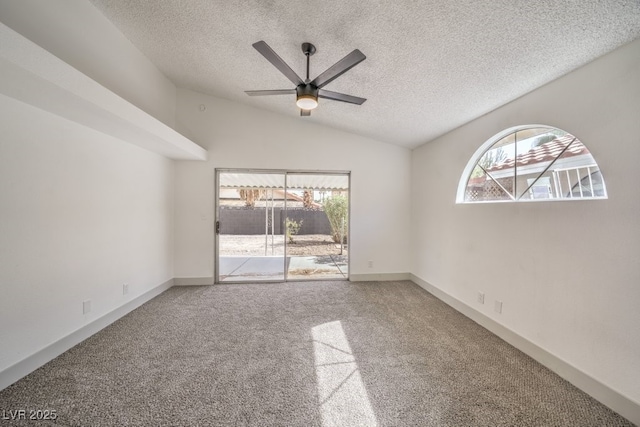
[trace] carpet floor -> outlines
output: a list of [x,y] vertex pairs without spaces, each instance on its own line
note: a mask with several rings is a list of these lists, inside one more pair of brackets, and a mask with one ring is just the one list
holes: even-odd
[[409,281],[348,283],[342,281],[177,287],[167,291],[4,390],[0,391],[1,425],[26,425],[30,421],[6,419],[15,410],[54,410],[57,416],[55,421],[32,421],[33,425],[96,426],[535,426],[628,426],[632,424],[508,344]]

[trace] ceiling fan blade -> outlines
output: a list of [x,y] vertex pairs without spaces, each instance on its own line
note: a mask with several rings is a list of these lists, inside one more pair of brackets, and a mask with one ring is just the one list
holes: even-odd
[[300,111],[300,115],[303,116],[310,116],[311,114],[311,110],[309,110],[301,109]]
[[362,61],[367,57],[361,52],[357,48],[335,64],[315,78],[310,84],[318,88],[321,88],[335,79]]
[[296,89],[285,89],[281,90],[254,90],[246,91],[244,92],[250,96],[257,96],[280,95],[285,95],[296,94]]
[[366,99],[345,94],[335,92],[322,89],[318,90],[318,97],[328,99],[350,103],[354,104],[361,105],[366,101]]
[[267,43],[263,41],[260,41],[253,44],[253,47],[259,52],[281,72],[292,82],[297,86],[305,83],[275,52],[271,49]]

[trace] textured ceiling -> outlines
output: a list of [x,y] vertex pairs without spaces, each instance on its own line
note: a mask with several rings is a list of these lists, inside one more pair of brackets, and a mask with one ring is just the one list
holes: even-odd
[[305,58],[300,49],[302,41],[316,44],[317,52],[311,59],[311,79],[356,48],[360,49],[368,58],[324,88],[366,98],[366,102],[360,106],[322,99],[311,117],[300,118],[409,148],[423,144],[532,90],[640,36],[640,0],[487,0],[483,1],[419,0],[392,1],[384,0],[251,0],[233,1],[211,0],[90,0],[110,20],[177,86],[293,116],[299,115],[294,96],[248,97],[244,90],[293,88],[293,84],[252,47],[253,42],[264,40],[304,79]]

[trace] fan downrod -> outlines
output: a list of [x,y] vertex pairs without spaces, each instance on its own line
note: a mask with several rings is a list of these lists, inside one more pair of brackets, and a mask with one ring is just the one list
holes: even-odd
[[307,56],[311,56],[316,52],[316,48],[313,44],[306,42],[301,44],[302,52]]

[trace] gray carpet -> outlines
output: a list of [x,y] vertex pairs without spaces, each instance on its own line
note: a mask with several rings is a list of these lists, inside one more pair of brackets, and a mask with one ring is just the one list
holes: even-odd
[[[412,283],[405,281],[359,283],[331,282],[225,285],[202,287],[177,287],[169,290],[0,393],[0,412],[19,409],[54,409],[59,417],[53,422],[34,422],[33,425],[100,426],[350,426],[631,426],[629,422]],[[25,421],[2,420],[2,425],[28,425]]]

